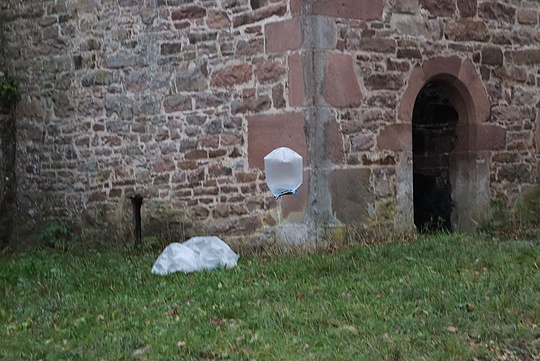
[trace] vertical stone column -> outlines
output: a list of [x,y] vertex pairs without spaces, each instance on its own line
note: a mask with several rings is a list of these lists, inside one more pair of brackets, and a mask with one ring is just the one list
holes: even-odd
[[[345,164],[343,139],[336,120],[337,110],[358,107],[362,104],[363,96],[355,70],[353,56],[337,50],[337,40],[336,17],[366,20],[381,19],[383,5],[382,1],[349,1],[345,3],[334,1],[304,0],[291,0],[290,8],[294,19],[267,25],[267,35],[266,51],[289,51],[288,61],[289,69],[289,106],[303,109],[307,147],[308,198],[306,208],[299,219],[290,219],[278,226],[278,238],[289,243],[313,244],[323,239],[327,231],[343,222],[347,223],[355,218],[361,218],[360,205],[368,195],[365,187],[370,177],[369,169],[346,169]],[[334,215],[339,212],[339,221]]]

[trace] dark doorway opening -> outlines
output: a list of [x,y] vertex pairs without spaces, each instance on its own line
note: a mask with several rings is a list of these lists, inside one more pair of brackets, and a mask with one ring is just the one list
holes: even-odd
[[454,205],[452,198],[452,188],[450,174],[450,155],[456,146],[457,140],[456,128],[458,121],[458,113],[452,105],[444,88],[435,83],[427,83],[417,96],[413,111],[412,129],[413,133],[413,186],[414,222],[417,229],[422,232],[432,232],[441,230],[452,231],[452,222],[451,218]]

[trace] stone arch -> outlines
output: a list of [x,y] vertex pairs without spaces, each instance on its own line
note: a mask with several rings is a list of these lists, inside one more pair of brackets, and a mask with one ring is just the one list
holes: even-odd
[[[398,182],[409,183],[409,187],[398,184],[397,204],[398,214],[413,214],[412,175],[412,125],[414,105],[420,91],[429,83],[434,83],[445,90],[452,105],[458,113],[457,144],[450,157],[450,166],[452,189],[452,196],[455,206],[452,216],[452,229],[459,231],[472,231],[476,229],[489,204],[490,193],[489,188],[491,151],[504,148],[506,140],[506,130],[498,126],[486,123],[490,116],[490,101],[483,83],[471,59],[463,60],[456,56],[433,58],[414,68],[410,76],[407,87],[400,102],[397,115],[399,123],[390,125],[384,128],[378,136],[378,148],[392,150],[400,153],[400,158],[406,160],[399,163],[397,169]],[[397,223],[412,223],[412,216],[398,218]]]

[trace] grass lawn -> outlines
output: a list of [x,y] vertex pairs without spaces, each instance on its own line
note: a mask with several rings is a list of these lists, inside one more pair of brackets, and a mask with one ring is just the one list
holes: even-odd
[[158,254],[111,251],[82,254],[46,250],[0,257],[0,360],[199,360],[203,359],[268,360],[525,360],[540,359],[540,242],[494,242],[477,237],[458,235],[439,235],[410,242],[354,247],[339,253],[280,257],[272,260],[260,257],[240,257],[238,268],[190,274],[175,274],[164,277],[152,275],[150,269]]

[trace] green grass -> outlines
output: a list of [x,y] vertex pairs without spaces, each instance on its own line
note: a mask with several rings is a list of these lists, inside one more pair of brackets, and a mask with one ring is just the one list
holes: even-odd
[[149,272],[157,254],[138,254],[117,251],[93,252],[85,255],[52,251],[37,251],[0,258],[0,360],[198,360],[202,359],[265,360],[453,360],[531,359],[540,353],[540,244],[521,242],[493,242],[476,237],[457,235],[441,235],[405,243],[353,247],[340,253],[281,257],[274,259],[241,256],[237,269],[157,277]]

